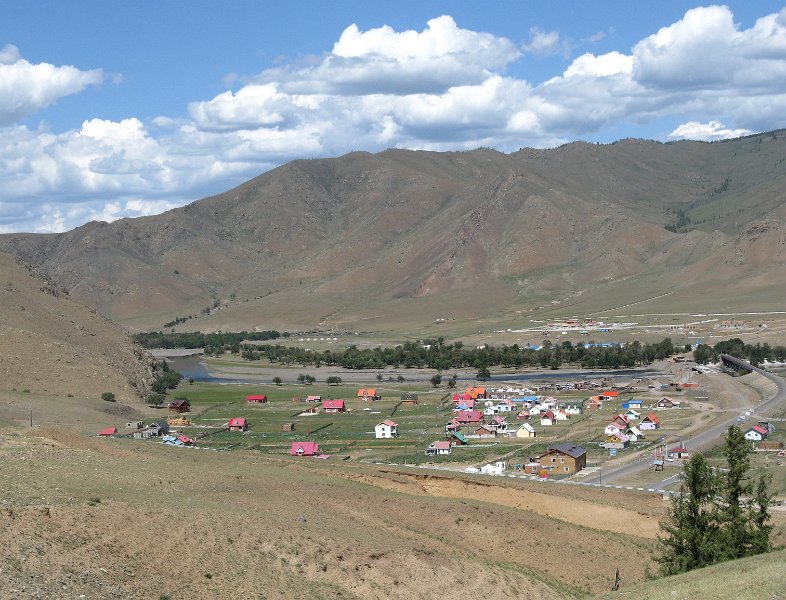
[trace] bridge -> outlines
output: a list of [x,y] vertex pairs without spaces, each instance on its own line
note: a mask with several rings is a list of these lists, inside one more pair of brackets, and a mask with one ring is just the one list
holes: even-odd
[[[773,396],[756,407],[757,414],[771,410],[786,401],[786,381],[779,376],[752,365],[748,362],[730,355],[720,354],[721,361],[731,369],[758,373],[776,384],[777,390]],[[689,439],[684,439],[684,446],[692,451],[712,446],[719,442],[730,426],[737,423],[737,415],[726,421]],[[602,478],[608,483],[630,476],[652,467],[651,459],[647,456],[642,456],[634,462],[616,467],[603,468]],[[599,483],[600,477],[590,475],[585,481],[589,483]]]

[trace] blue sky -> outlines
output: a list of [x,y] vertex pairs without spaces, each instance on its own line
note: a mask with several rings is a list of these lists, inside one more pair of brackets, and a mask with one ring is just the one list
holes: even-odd
[[713,140],[786,127],[786,13],[783,2],[740,1],[717,5],[660,0],[588,2],[497,1],[493,2],[261,2],[63,1],[6,0],[0,8],[0,232],[67,230],[88,221],[154,214],[229,188],[291,159],[340,155],[353,150],[379,151],[389,147],[458,151],[486,145],[507,152],[526,146],[549,147],[575,140],[609,142],[624,137]]

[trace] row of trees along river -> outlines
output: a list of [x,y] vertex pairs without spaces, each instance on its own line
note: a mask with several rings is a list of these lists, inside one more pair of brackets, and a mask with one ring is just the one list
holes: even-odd
[[207,355],[221,355],[228,351],[250,361],[266,360],[274,364],[312,366],[331,366],[352,369],[376,369],[389,367],[424,368],[443,370],[454,368],[467,368],[484,369],[490,367],[518,368],[523,367],[548,367],[556,369],[567,363],[585,368],[630,368],[647,364],[683,351],[684,347],[675,347],[669,337],[657,343],[641,343],[637,341],[622,346],[616,345],[572,344],[569,340],[555,345],[546,339],[541,348],[513,345],[474,347],[466,347],[460,342],[446,343],[443,337],[401,344],[393,347],[361,348],[350,346],[346,349],[317,351],[284,344],[247,344],[242,342],[272,340],[289,336],[273,331],[210,334],[192,333],[145,333],[136,335],[135,339],[146,348],[204,348]]

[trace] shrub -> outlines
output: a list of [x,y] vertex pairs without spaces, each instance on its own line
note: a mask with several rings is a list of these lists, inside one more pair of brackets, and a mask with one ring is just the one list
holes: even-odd
[[101,399],[108,402],[115,402],[116,400],[115,394],[111,392],[103,392],[101,395]]

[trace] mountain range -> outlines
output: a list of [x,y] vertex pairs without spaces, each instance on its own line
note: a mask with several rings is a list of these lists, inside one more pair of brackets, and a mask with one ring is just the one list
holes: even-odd
[[720,142],[655,142],[631,138],[607,145],[576,142],[549,150],[524,149],[507,155],[487,148],[464,152],[390,150],[375,154],[356,152],[338,158],[293,161],[229,191],[156,216],[91,223],[60,234],[8,234],[0,236],[0,248],[44,273],[73,298],[132,329],[230,330],[251,329],[416,329],[443,319],[477,329],[478,323],[509,327],[532,317],[611,315],[632,306],[639,312],[776,310],[786,293],[786,130]]

